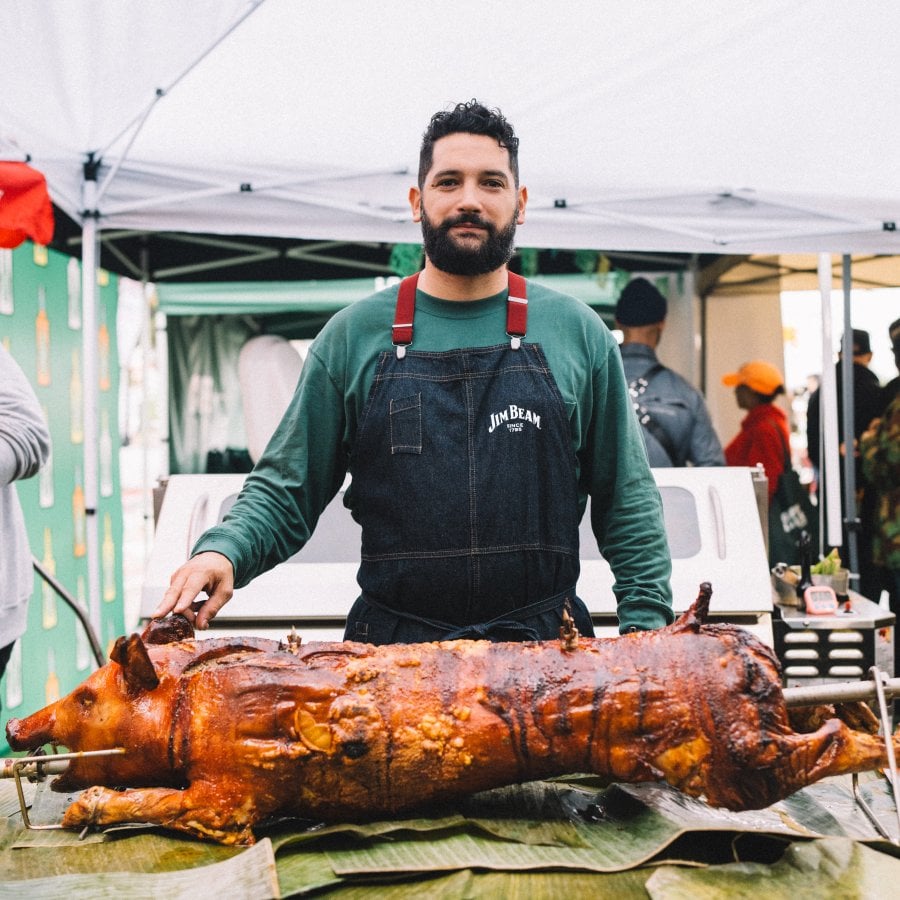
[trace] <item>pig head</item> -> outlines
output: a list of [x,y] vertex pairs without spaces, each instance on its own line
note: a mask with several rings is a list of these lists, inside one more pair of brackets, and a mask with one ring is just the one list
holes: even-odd
[[62,825],[74,827],[127,821],[155,823],[225,843],[251,843],[250,823],[277,806],[276,797],[262,790],[264,809],[247,802],[247,776],[231,757],[240,743],[233,731],[236,722],[269,723],[264,714],[272,696],[271,691],[243,690],[236,682],[246,676],[241,661],[275,654],[276,658],[294,659],[275,641],[254,638],[193,640],[193,628],[185,620],[150,624],[143,634],[118,638],[107,663],[64,698],[25,718],[8,721],[6,735],[12,749],[25,752],[49,744],[72,752],[124,748],[123,755],[78,758],[51,784],[54,790],[67,792],[90,787],[67,810]]
[[275,642],[249,639],[223,647],[220,641],[203,642],[204,651],[197,653],[191,624],[180,616],[149,624],[143,634],[117,638],[108,662],[69,694],[26,718],[9,720],[6,729],[7,740],[14,751],[34,750],[48,743],[72,752],[124,748],[125,755],[110,757],[90,757],[73,760],[66,772],[53,781],[53,790],[68,791],[98,784],[183,786],[187,783],[190,760],[184,755],[184,740],[191,716],[190,704],[186,702],[192,677],[203,671],[203,664],[227,654],[270,649]]
[[68,695],[24,719],[11,719],[6,726],[7,741],[14,750],[33,750],[49,743],[73,752],[121,747],[141,750],[115,758],[85,758],[73,761],[68,770],[54,782],[54,789],[66,791],[89,786],[112,776],[122,785],[144,783],[149,772],[166,783],[178,783],[182,777],[173,767],[167,745],[172,725],[172,699],[177,679],[164,669],[160,678],[141,637],[136,634],[117,639],[108,662]]

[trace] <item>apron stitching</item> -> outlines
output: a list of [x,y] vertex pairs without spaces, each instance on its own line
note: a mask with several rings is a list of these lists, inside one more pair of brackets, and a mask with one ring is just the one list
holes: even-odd
[[475,435],[474,406],[469,366],[469,355],[463,354],[461,360],[466,374],[465,385],[468,459],[469,484],[469,519],[470,575],[471,583],[469,608],[466,612],[471,619],[472,607],[480,593],[480,566],[478,558],[479,549],[477,538],[478,506],[475,446],[476,440]]
[[485,556],[526,551],[534,551],[551,552],[566,556],[577,557],[577,553],[566,547],[541,543],[526,543],[520,544],[481,547],[473,549],[467,547],[461,548],[430,551],[415,551],[393,552],[379,554],[375,553],[361,553],[361,559],[371,561],[395,559],[435,559],[452,558],[470,555]]

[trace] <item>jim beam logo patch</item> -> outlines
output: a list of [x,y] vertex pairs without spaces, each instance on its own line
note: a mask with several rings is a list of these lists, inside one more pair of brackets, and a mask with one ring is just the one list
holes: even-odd
[[512,404],[499,412],[491,413],[488,433],[492,433],[499,428],[504,428],[511,432],[519,432],[523,431],[526,423],[530,423],[534,428],[541,429],[541,415],[531,410]]

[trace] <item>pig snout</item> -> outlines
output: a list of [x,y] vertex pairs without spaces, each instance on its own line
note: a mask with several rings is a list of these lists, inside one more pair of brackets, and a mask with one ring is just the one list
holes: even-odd
[[52,707],[48,707],[24,719],[13,718],[9,720],[6,726],[6,736],[10,747],[14,750],[19,751],[36,749],[55,740],[53,731],[55,722],[55,715]]

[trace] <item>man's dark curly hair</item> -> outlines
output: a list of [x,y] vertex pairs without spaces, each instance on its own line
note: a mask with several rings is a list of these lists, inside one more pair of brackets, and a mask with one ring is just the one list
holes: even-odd
[[496,139],[499,145],[508,151],[510,167],[517,187],[519,179],[518,166],[518,141],[512,126],[498,109],[489,109],[473,98],[471,101],[458,103],[453,109],[438,112],[433,115],[423,136],[420,152],[418,183],[421,190],[433,162],[433,149],[436,141],[446,136],[457,133],[467,133],[492,137]]

